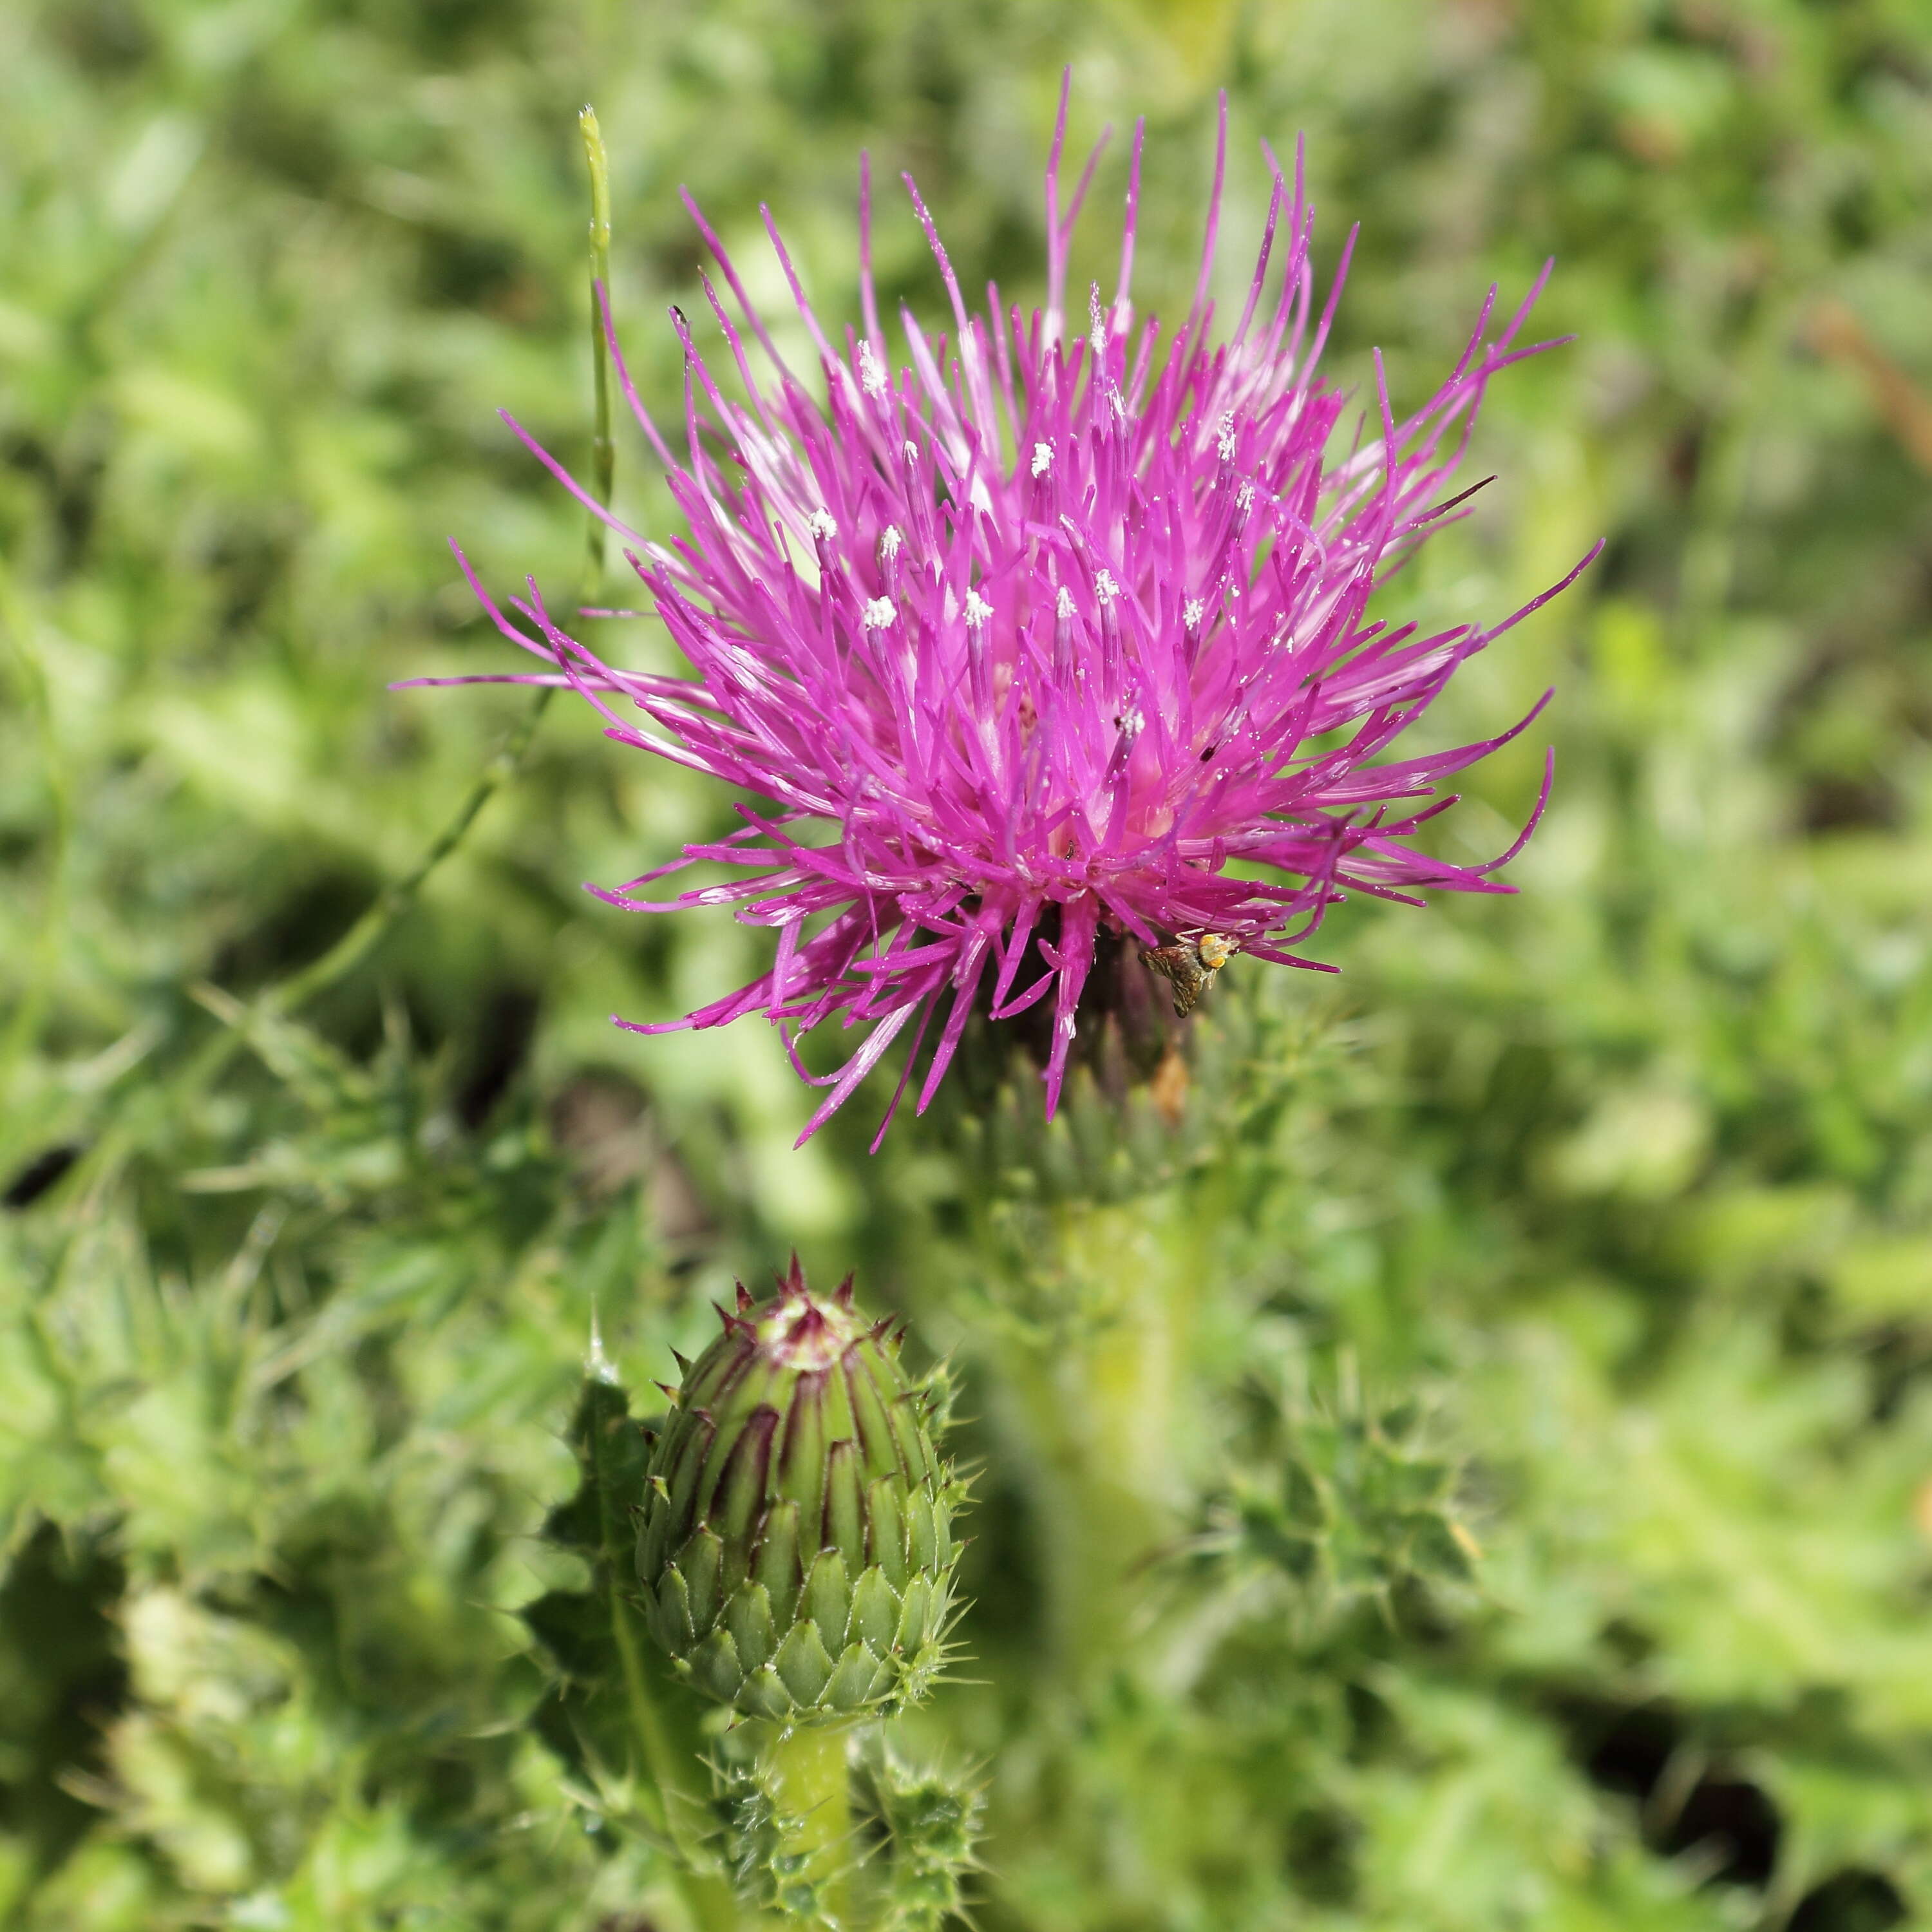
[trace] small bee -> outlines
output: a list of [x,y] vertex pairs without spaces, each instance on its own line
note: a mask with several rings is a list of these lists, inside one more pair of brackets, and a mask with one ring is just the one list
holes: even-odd
[[1180,938],[1172,944],[1139,950],[1142,962],[1170,982],[1174,1010],[1178,1017],[1188,1017],[1214,977],[1238,950],[1235,942],[1221,934],[1205,932],[1192,938]]

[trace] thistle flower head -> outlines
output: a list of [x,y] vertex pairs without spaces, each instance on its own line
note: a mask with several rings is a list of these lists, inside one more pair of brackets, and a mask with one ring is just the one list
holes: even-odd
[[890,1322],[869,1324],[854,1307],[850,1279],[830,1298],[813,1296],[794,1258],[775,1298],[760,1305],[740,1286],[736,1312],[722,1311],[723,1332],[686,1374],[654,1447],[636,1554],[649,1626],[682,1672],[707,1694],[746,1714],[794,1722],[831,1720],[899,1707],[920,1696],[943,1664],[957,1547],[950,1528],[962,1492],[933,1448],[931,1394],[905,1380]]
[[[1510,362],[1540,282],[1498,327],[1492,290],[1462,357],[1419,411],[1398,418],[1383,381],[1350,440],[1345,397],[1316,376],[1349,250],[1318,308],[1300,157],[1291,177],[1268,152],[1273,186],[1258,258],[1234,326],[1219,334],[1210,298],[1227,146],[1225,100],[1202,262],[1190,308],[1168,333],[1130,302],[1142,157],[1137,129],[1114,288],[1088,291],[1084,328],[1068,321],[1069,242],[1100,151],[1064,195],[1064,91],[1046,178],[1046,302],[1028,315],[988,287],[984,312],[973,313],[916,185],[904,183],[943,278],[952,314],[937,333],[902,310],[896,342],[882,325],[870,269],[870,177],[862,168],[860,320],[835,338],[808,304],[769,213],[766,226],[816,355],[823,394],[787,365],[716,235],[686,196],[725,286],[704,286],[724,354],[708,361],[684,315],[686,417],[674,448],[619,376],[689,525],[687,536],[626,552],[694,678],[628,671],[607,663],[530,587],[510,617],[478,588],[502,630],[548,664],[521,681],[570,682],[603,713],[611,737],[716,776],[746,794],[742,828],[600,896],[637,910],[724,904],[776,934],[771,966],[751,983],[650,1033],[765,1015],[795,1039],[828,1019],[871,1027],[806,1126],[810,1135],[910,1028],[897,1102],[919,1061],[920,1111],[932,1100],[976,1010],[1000,1022],[1040,1004],[1051,1021],[1042,1076],[1049,1118],[1060,1094],[1098,944],[1120,941],[1195,994],[1232,955],[1333,971],[1298,949],[1348,892],[1413,900],[1419,890],[1504,891],[1493,875],[1523,842],[1486,865],[1456,865],[1418,849],[1418,830],[1448,803],[1438,784],[1519,732],[1418,757],[1384,756],[1464,662],[1563,586],[1492,626],[1393,627],[1368,615],[1371,593],[1461,502],[1445,490],[1489,380]],[[732,880],[652,900],[650,881],[698,862],[730,868]]]

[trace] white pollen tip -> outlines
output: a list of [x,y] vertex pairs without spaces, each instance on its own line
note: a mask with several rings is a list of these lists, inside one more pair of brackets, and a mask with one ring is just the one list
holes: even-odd
[[1119,586],[1108,571],[1103,568],[1097,574],[1096,580],[1096,595],[1103,604],[1110,602],[1118,595]]
[[1034,478],[1038,478],[1046,475],[1051,468],[1053,459],[1053,452],[1050,445],[1045,442],[1036,442],[1034,448],[1031,460],[1031,473]]
[[910,464],[916,466],[919,460],[919,450],[915,442],[910,440],[903,442],[902,448],[907,462]]
[[993,607],[980,596],[976,590],[968,589],[964,608],[964,620],[969,628],[976,628],[984,626],[992,616]]
[[808,531],[815,540],[829,542],[837,537],[838,526],[835,520],[823,508],[812,511],[807,520]]
[[896,616],[896,607],[890,598],[880,598],[868,602],[862,614],[862,626],[868,632],[888,628],[895,622]]
[[896,526],[888,525],[882,530],[879,540],[879,550],[882,557],[889,560],[896,557],[901,550],[903,541],[902,534]]
[[1220,457],[1224,462],[1232,462],[1236,454],[1237,440],[1232,412],[1223,415],[1219,428],[1218,448]]
[[1247,509],[1252,503],[1255,491],[1252,481],[1244,481],[1240,487],[1237,497],[1238,506],[1243,510]]
[[1202,623],[1204,615],[1204,605],[1201,599],[1190,599],[1184,606],[1184,624],[1188,630],[1198,630]]
[[857,358],[860,381],[866,393],[877,399],[884,394],[887,386],[886,376],[870,343],[862,340],[858,346]]
[[1074,603],[1070,592],[1066,586],[1061,586],[1058,592],[1055,607],[1057,616],[1062,620],[1070,620],[1074,614]]

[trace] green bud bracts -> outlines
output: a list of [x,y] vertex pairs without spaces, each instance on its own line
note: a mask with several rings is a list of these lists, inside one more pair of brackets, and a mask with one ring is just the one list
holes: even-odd
[[751,1716],[790,1721],[834,1719],[896,1710],[922,1695],[943,1662],[957,1550],[950,1525],[962,1492],[931,1441],[931,1395],[904,1378],[889,1322],[868,1324],[852,1307],[850,1279],[826,1300],[813,1298],[794,1260],[776,1299],[757,1305],[742,1287],[722,1334],[687,1372],[654,1447],[636,1558],[649,1627],[682,1673],[706,1693]]

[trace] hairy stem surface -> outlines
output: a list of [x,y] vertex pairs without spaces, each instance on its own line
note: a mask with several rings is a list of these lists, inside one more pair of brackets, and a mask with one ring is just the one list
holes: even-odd
[[853,1932],[846,1870],[850,1862],[850,1819],[847,1727],[799,1726],[786,1733],[774,1731],[762,1755],[785,1857],[797,1860],[790,1906],[815,1898],[818,1916],[806,1922]]
[[1145,1202],[1132,1208],[1071,1204],[1054,1210],[1034,1268],[1058,1276],[1070,1304],[1090,1311],[1030,1348],[1010,1347],[1000,1365],[1006,1391],[1001,1422],[1029,1446],[1037,1474],[1036,1504],[1046,1630],[1054,1677],[1063,1690],[1082,1702],[1131,1663],[1150,1562],[1176,1533],[1179,1473],[1172,1459],[1177,1384],[1186,1347],[1185,1282],[1176,1280],[1175,1230]]

